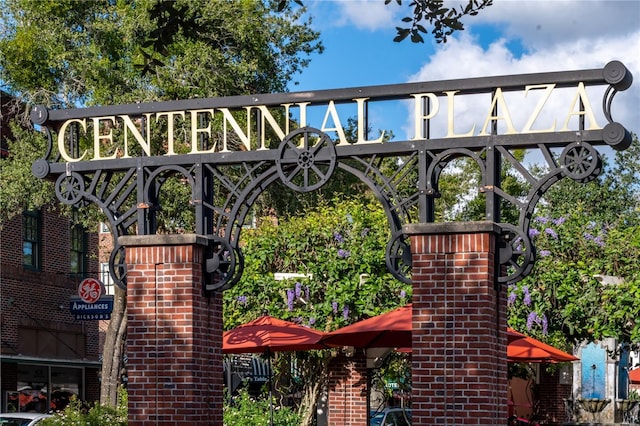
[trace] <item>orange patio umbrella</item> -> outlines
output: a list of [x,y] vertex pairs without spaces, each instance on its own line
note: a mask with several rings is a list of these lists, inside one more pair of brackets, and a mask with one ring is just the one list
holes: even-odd
[[[361,348],[393,347],[398,348],[412,348],[412,303],[404,306],[380,315],[357,322],[326,334],[321,342],[329,346],[351,346]],[[509,342],[522,338],[527,336],[509,328],[507,332]]]
[[636,384],[640,384],[640,368],[635,368],[637,369],[629,370],[628,374],[630,383]]
[[555,363],[575,361],[580,359],[552,346],[531,337],[526,336],[508,344],[507,349],[507,357],[509,362],[542,362]]

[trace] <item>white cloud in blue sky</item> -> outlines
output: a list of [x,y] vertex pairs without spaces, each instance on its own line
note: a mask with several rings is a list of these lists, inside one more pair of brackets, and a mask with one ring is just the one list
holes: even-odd
[[[494,5],[482,11],[477,16],[464,18],[465,31],[456,33],[446,44],[437,44],[426,36],[424,45],[408,42],[394,43],[395,27],[401,24],[402,17],[410,15],[409,0],[404,0],[401,7],[392,2],[385,6],[384,0],[304,0],[326,47],[325,53],[314,57],[309,68],[296,78],[300,85],[290,87],[292,91],[349,87],[484,76],[600,68],[612,60],[621,60],[634,75],[634,85],[627,91],[618,94],[614,102],[614,118],[633,131],[640,132],[640,0],[582,0],[578,1],[494,0]],[[465,2],[460,0],[448,3],[454,7]]]

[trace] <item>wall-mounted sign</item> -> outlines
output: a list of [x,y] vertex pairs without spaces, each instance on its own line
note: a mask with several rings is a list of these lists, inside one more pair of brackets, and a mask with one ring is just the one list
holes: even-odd
[[74,316],[76,320],[109,320],[111,312],[113,311],[114,300],[114,296],[110,295],[100,297],[95,303],[88,303],[75,296],[70,298],[70,311]]
[[99,280],[92,278],[87,278],[82,281],[78,287],[78,295],[81,300],[89,304],[92,304],[98,301],[105,291],[104,286]]

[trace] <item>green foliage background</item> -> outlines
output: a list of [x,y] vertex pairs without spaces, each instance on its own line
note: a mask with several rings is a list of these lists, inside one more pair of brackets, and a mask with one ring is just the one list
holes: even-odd
[[[225,330],[256,318],[265,312],[275,317],[296,322],[326,331],[330,331],[361,319],[379,314],[410,302],[411,286],[394,279],[387,270],[385,262],[385,248],[390,236],[385,214],[378,201],[362,198],[325,201],[301,214],[276,224],[266,217],[258,228],[244,231],[241,238],[245,262],[244,273],[239,283],[223,293]],[[276,281],[273,275],[277,272],[307,274],[312,277]],[[288,305],[287,290],[295,292],[298,282],[301,294],[292,305]]]

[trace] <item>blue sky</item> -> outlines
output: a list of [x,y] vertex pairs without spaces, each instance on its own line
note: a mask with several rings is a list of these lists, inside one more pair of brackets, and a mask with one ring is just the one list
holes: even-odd
[[[385,84],[525,73],[600,68],[612,60],[621,60],[634,75],[634,84],[630,89],[617,95],[614,101],[614,118],[636,133],[640,132],[640,0],[494,0],[494,4],[476,16],[464,18],[465,31],[457,33],[445,44],[438,44],[427,37],[424,44],[415,44],[407,41],[394,43],[395,28],[410,11],[409,0],[404,0],[402,6],[384,4],[384,0],[302,0],[313,19],[313,25],[320,33],[325,49],[324,54],[312,56],[311,65],[293,79],[299,84],[290,84],[289,91],[304,91]],[[450,1],[449,6],[457,6],[467,0]]]

